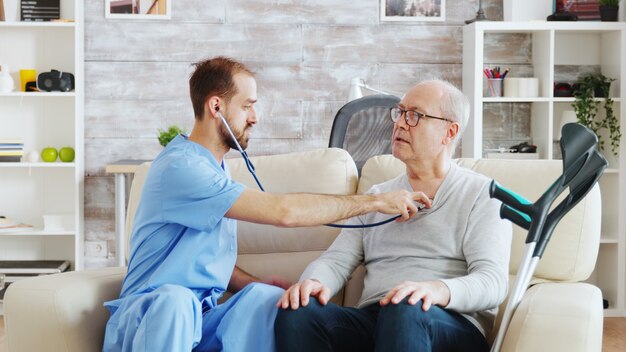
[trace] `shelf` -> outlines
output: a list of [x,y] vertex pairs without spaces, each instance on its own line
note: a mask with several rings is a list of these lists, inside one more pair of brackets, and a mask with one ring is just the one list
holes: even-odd
[[0,97],[75,97],[77,93],[73,92],[13,92],[9,93],[0,93]]
[[[565,103],[571,103],[575,102],[575,98],[571,97],[559,97],[555,98],[545,97],[482,97],[483,103],[498,103],[515,102],[513,103],[522,102],[544,102]],[[615,103],[621,102],[621,98],[617,97],[618,98],[612,98]],[[596,101],[604,101],[604,98],[595,98]]]
[[614,238],[605,237],[601,237],[600,240],[600,244],[619,244],[619,240]]
[[16,236],[20,237],[33,236],[74,236],[77,232],[73,230],[50,231],[46,231],[42,229],[35,229],[31,230],[12,232],[0,232],[0,236]]
[[518,102],[548,102],[552,99],[551,98],[543,97],[483,97],[482,99],[484,103],[497,103]]
[[0,28],[9,28],[13,27],[16,28],[72,28],[76,26],[76,22],[0,22]]
[[615,168],[607,168],[606,170],[605,168],[604,174],[619,174],[619,170]]
[[603,310],[604,316],[605,317],[623,317],[624,315],[624,313],[618,309],[617,309],[613,307],[609,306],[609,308]]
[[611,31],[618,31],[626,29],[626,24],[622,22],[583,22],[579,21],[575,22],[557,22],[537,21],[511,22],[489,21],[491,22],[475,22],[467,27],[472,27],[476,30],[482,30],[491,33],[531,33],[549,30],[560,31],[584,31],[587,33],[591,33]]
[[[571,103],[575,102],[575,98],[573,97],[556,97],[552,100],[556,103]],[[611,97],[611,99],[615,102],[621,102],[621,98],[619,97]],[[603,102],[606,99],[604,98],[594,98],[594,100]]]
[[59,162],[52,162],[48,163],[44,162],[31,163],[25,162],[0,162],[0,168],[73,168],[76,164],[73,162],[69,163]]

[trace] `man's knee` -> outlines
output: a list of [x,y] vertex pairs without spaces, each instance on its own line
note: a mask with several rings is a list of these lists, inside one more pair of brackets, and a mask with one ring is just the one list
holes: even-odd
[[260,283],[255,282],[248,285],[242,290],[242,294],[250,295],[257,300],[265,301],[268,300],[275,300],[274,304],[277,303],[279,298],[281,297],[284,291],[283,289],[276,286]]
[[187,288],[177,285],[172,285],[168,284],[160,287],[151,293],[153,302],[152,304],[153,308],[159,312],[159,314],[166,314],[171,313],[175,316],[188,315],[184,313],[194,314],[196,311],[201,311],[199,301],[193,292]]
[[[414,305],[409,304],[407,299],[406,299],[397,304],[390,304],[384,307],[380,312],[385,318],[385,320],[394,322],[406,326],[411,325],[428,326],[432,317],[430,310],[425,312],[422,308],[422,301],[420,300]],[[434,305],[431,309],[437,309]]]
[[290,308],[285,309],[279,308],[275,324],[275,329],[278,331],[300,330],[302,326],[314,323],[321,314],[320,310],[321,306],[315,297],[311,297],[307,306],[301,306],[297,309],[293,310]]

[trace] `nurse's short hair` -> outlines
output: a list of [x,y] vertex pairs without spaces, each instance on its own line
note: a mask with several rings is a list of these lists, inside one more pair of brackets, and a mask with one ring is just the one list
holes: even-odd
[[204,114],[204,106],[207,99],[213,96],[218,96],[224,99],[227,104],[237,92],[237,88],[234,82],[233,78],[236,74],[242,72],[254,77],[254,73],[243,64],[231,58],[225,57],[215,57],[198,62],[194,64],[195,69],[191,76],[189,81],[190,95],[196,120],[201,120]]

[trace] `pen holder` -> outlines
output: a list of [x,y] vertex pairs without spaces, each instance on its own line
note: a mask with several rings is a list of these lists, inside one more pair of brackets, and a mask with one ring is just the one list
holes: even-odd
[[488,78],[487,81],[487,93],[486,95],[490,97],[502,97],[503,95],[503,83],[504,79],[502,78]]

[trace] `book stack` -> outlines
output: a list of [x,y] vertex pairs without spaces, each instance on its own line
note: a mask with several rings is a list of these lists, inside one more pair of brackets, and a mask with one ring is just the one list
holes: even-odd
[[21,21],[29,22],[34,21],[49,21],[60,18],[60,0],[21,0]]
[[23,150],[24,146],[22,141],[18,139],[0,139],[0,162],[20,162],[23,155]]

